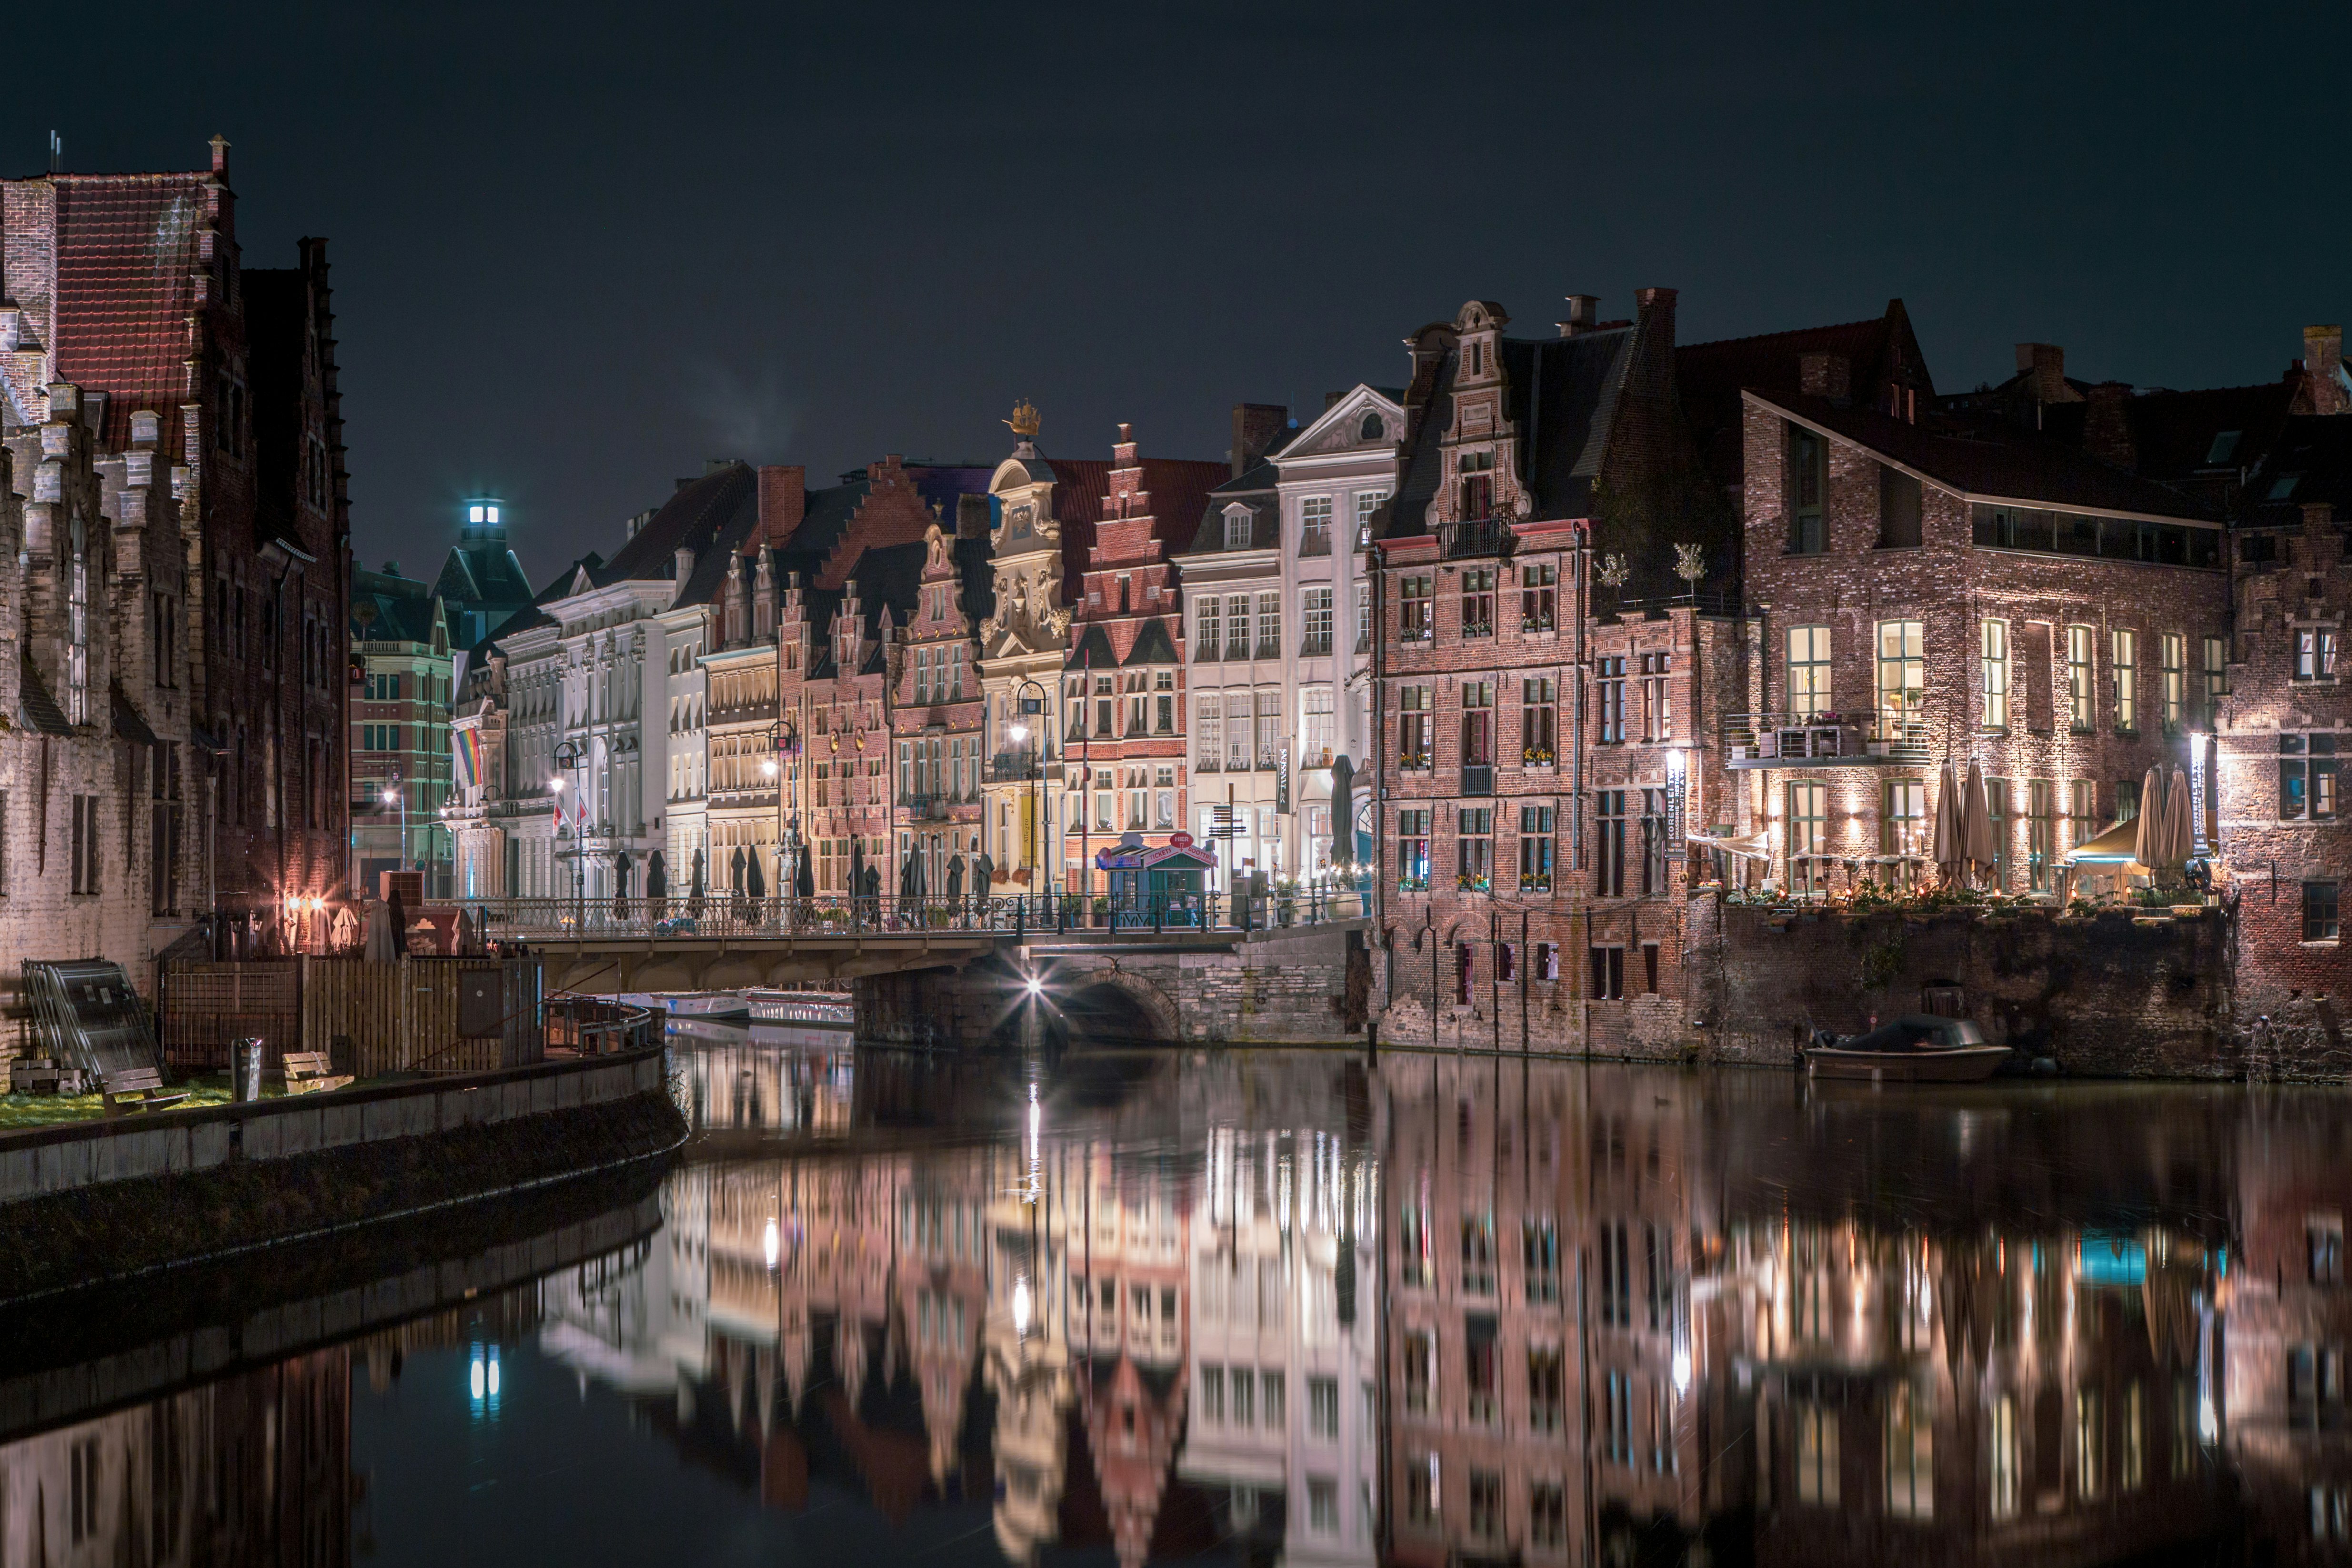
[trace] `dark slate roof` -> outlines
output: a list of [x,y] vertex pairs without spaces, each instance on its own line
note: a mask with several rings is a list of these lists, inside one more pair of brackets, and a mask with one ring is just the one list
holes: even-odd
[[536,627],[557,623],[541,607],[567,596],[579,572],[585,569],[593,582],[604,566],[603,557],[593,551],[560,570],[534,596],[530,605],[518,612],[493,629],[484,644]]
[[[421,581],[388,573],[357,570],[352,574],[350,634],[354,641],[432,643],[436,601]],[[360,612],[362,606],[372,607],[373,613],[363,625]]]
[[1933,386],[1899,298],[1879,318],[1678,346],[1675,352],[1676,392],[1702,457],[1717,484],[1729,487],[1740,482],[1742,459],[1741,392],[1745,390],[1793,393],[1800,388],[1801,357],[1818,353],[1840,356],[1849,362],[1852,385],[1859,397],[1890,379],[1906,378],[1916,384],[1922,400],[1933,399]]
[[1070,670],[1108,671],[1118,667],[1118,662],[1104,625],[1099,622],[1087,622],[1072,647],[1065,668]]
[[2059,507],[2081,507],[2208,521],[2220,520],[2217,511],[2171,487],[2100,463],[2058,440],[2023,431],[1975,429],[1964,434],[1939,429],[1933,421],[1913,424],[1871,409],[1842,405],[1819,397],[1755,393],[1759,399],[1959,491]]
[[501,537],[461,543],[451,549],[433,591],[447,601],[470,608],[518,606],[530,602],[533,593],[517,556]]
[[70,725],[43,680],[28,649],[20,649],[20,719],[28,727],[38,733],[62,737],[73,733]]
[[1240,476],[1215,486],[1208,493],[1190,545],[1181,553],[1191,559],[1225,553],[1225,511],[1235,503],[1249,506],[1254,515],[1250,544],[1236,549],[1268,549],[1279,543],[1278,470],[1271,461],[1261,461]]
[[1124,664],[1134,664],[1180,663],[1180,658],[1164,620],[1155,616],[1143,624]]
[[120,682],[114,682],[110,688],[112,726],[117,737],[147,747],[158,745],[158,738],[131,701]]
[[[1593,490],[1635,340],[1635,329],[1629,325],[1551,340],[1504,340],[1500,356],[1507,383],[1505,414],[1518,428],[1521,476],[1531,493],[1538,518],[1589,517],[1593,509]],[[1426,532],[1426,510],[1444,479],[1442,444],[1454,420],[1453,384],[1460,359],[1458,347],[1447,350],[1436,389],[1413,434],[1384,538],[1409,538]]]
[[2286,420],[2270,454],[2246,486],[2243,521],[2259,526],[2300,525],[2303,506],[2318,501],[2334,505],[2338,523],[2352,524],[2352,415],[2299,415]]
[[[2126,404],[2138,472],[2146,477],[2182,483],[2210,475],[2232,475],[2255,464],[2275,444],[2287,424],[2295,386],[2289,381],[2259,385],[2181,392],[2156,391],[2132,397]],[[2214,461],[2216,438],[2231,430],[2240,434],[2228,451]]]
[[680,595],[692,603],[707,600],[725,580],[728,550],[742,542],[757,521],[756,475],[747,464],[730,463],[684,485],[621,548],[611,560],[591,573],[591,580],[599,587],[625,580],[670,580],[675,575],[675,550],[685,547],[696,552],[696,570]]

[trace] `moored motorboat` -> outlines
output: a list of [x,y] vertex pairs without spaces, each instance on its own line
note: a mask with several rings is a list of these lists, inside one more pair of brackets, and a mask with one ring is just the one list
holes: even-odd
[[1925,1014],[1907,1014],[1863,1035],[1839,1038],[1816,1030],[1815,1043],[1803,1051],[1808,1075],[1817,1078],[1868,1081],[1874,1082],[1975,1082],[1991,1076],[2011,1054],[2009,1047],[1990,1044],[1970,1020]]
[[755,987],[743,993],[752,1019],[761,1022],[789,1024],[814,1029],[851,1030],[855,1023],[855,1008],[850,998],[836,993],[786,990]]
[[712,1022],[749,1022],[753,1015],[743,993],[730,991],[666,992],[624,994],[615,998],[620,1001],[667,1012],[673,1019],[689,1019]]

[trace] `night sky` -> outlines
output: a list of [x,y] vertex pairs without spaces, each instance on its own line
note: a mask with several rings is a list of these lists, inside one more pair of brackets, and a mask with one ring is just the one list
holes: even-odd
[[1147,455],[1222,458],[1235,400],[1319,407],[1328,389],[1403,378],[1402,335],[1475,296],[1502,301],[1525,333],[1549,333],[1563,294],[1589,291],[1622,316],[1637,286],[1678,287],[1684,341],[1874,316],[1902,295],[1942,390],[2007,376],[2018,340],[2062,342],[2074,374],[2178,387],[2272,380],[2299,350],[2302,325],[2352,318],[2342,79],[2352,7],[2074,6],[1741,7],[1419,5],[824,6],[361,5],[23,7],[10,18],[0,173],[38,173],[54,128],[71,170],[202,167],[211,133],[229,136],[246,264],[289,266],[298,235],[330,236],[358,551],[430,575],[469,491],[502,493],[533,580],[621,538],[621,522],[714,456],[808,464],[814,479],[881,455],[992,461],[1016,396],[1040,404],[1048,452],[1103,457],[1118,420],[1133,421]]

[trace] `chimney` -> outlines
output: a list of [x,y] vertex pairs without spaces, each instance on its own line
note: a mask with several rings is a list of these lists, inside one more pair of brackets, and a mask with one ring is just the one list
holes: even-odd
[[1244,403],[1234,405],[1233,412],[1233,444],[1229,455],[1232,477],[1237,478],[1261,459],[1286,428],[1288,417],[1287,405]]
[[757,543],[777,547],[785,544],[803,520],[805,499],[805,468],[802,465],[761,465],[756,471],[758,521]]
[[1568,310],[1565,319],[1556,324],[1560,337],[1569,338],[1596,329],[1599,320],[1599,298],[1592,296],[1574,294],[1566,297]]
[[1678,290],[1673,287],[1653,287],[1635,290],[1637,319],[1647,321],[1654,320],[1664,334],[1664,345],[1670,350],[1674,345]]
[[696,553],[692,549],[681,546],[674,550],[674,578],[682,590],[692,575],[696,562]]
[[2352,394],[2348,394],[2344,382],[2342,362],[2343,331],[2340,325],[2315,325],[2305,328],[2305,393],[2314,414],[2333,415],[2352,412]]
[[2127,472],[2136,471],[2137,455],[2126,407],[2130,391],[2126,382],[2107,382],[2095,384],[2089,390],[2082,445],[2086,454],[2101,462]]
[[2045,404],[2072,402],[2083,400],[2067,383],[2064,367],[2064,351],[2062,346],[2042,343],[2019,343],[2015,349],[2018,372],[2030,376],[2027,391],[2036,402]]
[[707,458],[702,476],[707,477],[719,473],[733,465],[735,460],[719,458]]
[[227,152],[231,144],[225,136],[216,134],[210,139],[211,157],[211,170],[213,173],[226,176],[227,170]]
[[1851,363],[1844,356],[1818,352],[1801,355],[1799,360],[1800,389],[1806,395],[1821,397],[1842,403],[1849,400],[1851,393]]

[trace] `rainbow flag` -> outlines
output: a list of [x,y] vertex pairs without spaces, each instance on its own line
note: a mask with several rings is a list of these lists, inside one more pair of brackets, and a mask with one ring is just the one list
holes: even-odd
[[481,737],[478,728],[469,727],[455,732],[457,758],[464,769],[464,786],[469,789],[478,787],[481,777]]

